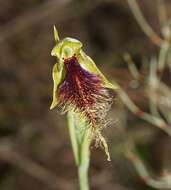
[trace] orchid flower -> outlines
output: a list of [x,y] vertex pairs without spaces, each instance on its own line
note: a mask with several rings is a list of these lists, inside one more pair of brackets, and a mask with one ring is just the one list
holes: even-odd
[[107,114],[112,104],[113,100],[114,93],[118,86],[110,83],[97,67],[93,60],[84,52],[82,48],[82,44],[79,40],[72,38],[68,37],[60,40],[56,28],[54,27],[55,46],[52,50],[51,55],[56,57],[57,61],[53,68],[53,72],[52,73],[54,85],[53,90],[53,100],[50,109],[57,107],[61,113],[68,113],[68,125],[71,142],[76,163],[78,169],[78,173],[80,186],[80,190],[89,190],[88,174],[90,155],[90,146],[92,141],[95,140],[95,145],[97,146],[101,145],[104,149],[108,160],[110,160],[110,156],[107,143],[104,137],[102,136],[101,131],[104,127],[108,125]]
[[102,144],[106,149],[105,141],[100,132],[108,123],[106,117],[109,110],[112,104],[113,100],[113,96],[112,92],[118,87],[110,83],[97,67],[93,60],[84,52],[82,48],[82,44],[79,40],[72,38],[68,37],[60,40],[56,29],[54,26],[54,36],[56,44],[51,53],[51,55],[57,57],[57,62],[53,68],[53,79],[54,83],[53,94],[53,100],[50,109],[57,107],[61,112],[61,113],[65,113],[71,111],[79,113],[81,118],[82,118],[86,121],[87,125],[91,130],[95,140],[96,140],[96,144]]

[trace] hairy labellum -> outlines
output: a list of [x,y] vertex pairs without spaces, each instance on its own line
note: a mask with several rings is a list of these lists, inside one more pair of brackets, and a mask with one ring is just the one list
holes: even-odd
[[106,115],[111,106],[113,97],[111,96],[110,91],[109,89],[103,86],[103,82],[101,78],[98,76],[85,70],[79,63],[77,58],[75,55],[69,58],[65,58],[64,61],[65,73],[66,71],[65,77],[62,83],[60,84],[58,92],[59,93],[55,95],[59,97],[59,103],[58,105],[62,110],[63,113],[72,109],[81,113],[84,115],[87,121],[93,128],[100,127],[104,127],[106,124]]

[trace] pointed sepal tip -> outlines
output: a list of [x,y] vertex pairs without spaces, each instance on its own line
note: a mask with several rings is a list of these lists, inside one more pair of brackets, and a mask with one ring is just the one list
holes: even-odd
[[58,32],[55,25],[53,26],[54,32],[54,36],[55,42],[58,42],[59,41],[59,37]]

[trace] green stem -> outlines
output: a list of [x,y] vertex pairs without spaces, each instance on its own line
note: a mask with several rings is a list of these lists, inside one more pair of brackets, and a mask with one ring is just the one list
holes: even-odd
[[[91,130],[82,125],[82,123],[81,119],[79,120],[73,112],[68,112],[68,124],[71,142],[74,155],[74,156],[78,170],[78,176],[79,180],[80,190],[89,190],[88,172],[89,168],[90,153],[90,149],[89,149],[91,141]],[[82,133],[83,131],[83,135]]]
[[70,138],[71,142],[74,155],[75,160],[77,167],[79,164],[79,154],[78,145],[78,141],[76,135],[76,127],[74,121],[74,117],[72,112],[68,112],[67,118],[68,120],[68,125]]
[[80,162],[78,168],[78,173],[80,186],[80,190],[89,190],[88,175],[89,166],[90,150],[89,151],[90,142],[89,129],[84,136],[83,139],[84,137],[80,150],[81,148],[80,153]]
[[79,165],[78,172],[80,186],[80,190],[89,190],[88,177],[88,168],[87,168],[80,166]]
[[87,129],[85,132],[84,137],[83,135],[82,143],[80,147],[80,162],[78,168],[79,181],[80,185],[80,190],[89,190],[88,175],[89,166],[90,154],[90,149],[89,149],[91,141],[91,133],[90,129]]

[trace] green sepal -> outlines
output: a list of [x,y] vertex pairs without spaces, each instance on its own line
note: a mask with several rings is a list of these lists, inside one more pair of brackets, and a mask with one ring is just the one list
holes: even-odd
[[59,41],[59,37],[58,32],[54,24],[54,36],[55,42],[58,42]]
[[114,85],[107,80],[107,79],[101,72],[97,67],[95,63],[90,57],[85,54],[83,50],[80,50],[80,52],[77,57],[78,57],[78,60],[81,66],[91,73],[93,73],[97,75],[101,78],[103,83],[106,88],[109,88],[114,90],[118,88],[117,85]]
[[62,75],[62,71],[59,71],[57,63],[53,66],[53,69],[52,74],[54,86],[53,87],[53,98],[52,103],[50,107],[50,109],[53,109],[58,103],[57,93],[58,87],[61,81],[62,76],[60,75]]

